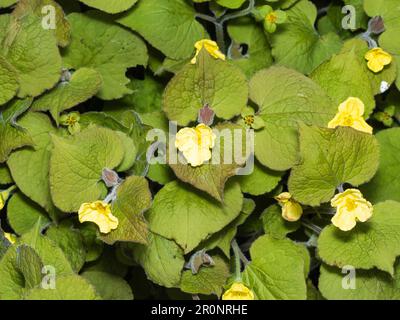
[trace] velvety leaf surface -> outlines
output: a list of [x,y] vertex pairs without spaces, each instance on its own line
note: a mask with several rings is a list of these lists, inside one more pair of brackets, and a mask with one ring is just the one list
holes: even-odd
[[328,201],[332,198],[336,187],[345,182],[354,186],[358,186],[370,180],[375,174],[379,164],[379,147],[377,141],[373,135],[360,132],[351,128],[341,127],[334,129],[313,127],[302,125],[300,131],[300,142],[301,162],[292,169],[288,184],[290,191],[295,199],[304,204],[315,206]]

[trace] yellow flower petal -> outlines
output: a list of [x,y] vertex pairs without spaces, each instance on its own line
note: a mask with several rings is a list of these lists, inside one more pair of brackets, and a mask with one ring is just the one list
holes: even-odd
[[338,108],[338,112],[332,120],[328,124],[328,128],[335,128],[339,126],[344,126],[351,127],[357,130],[368,133],[372,134],[374,128],[370,127],[363,117],[364,112],[365,108],[364,103],[358,98],[351,97],[344,101]]
[[273,11],[266,15],[265,20],[271,23],[276,23],[277,19],[277,15],[276,12]]
[[301,217],[303,213],[303,210],[301,206],[298,202],[294,200],[289,192],[283,192],[274,198],[278,201],[282,208],[282,215],[283,219],[284,219],[291,222],[298,221]]
[[348,231],[352,229],[356,226],[356,220],[354,215],[344,210],[338,211],[335,215],[331,220],[332,223],[341,230],[344,231]]
[[105,203],[102,201],[94,201],[96,202],[82,204],[78,212],[80,223],[87,222],[92,222],[98,225],[101,233],[108,233],[117,228],[119,223],[118,218],[111,214],[111,208],[110,204]]
[[278,202],[283,204],[288,202],[291,198],[292,197],[290,193],[288,192],[284,192],[282,193],[275,197],[275,198]]
[[369,69],[375,73],[377,73],[383,70],[384,69],[384,65],[378,60],[374,60],[376,59],[368,61],[367,65]]
[[371,134],[373,133],[373,128],[366,122],[364,118],[359,118],[354,120],[352,127],[353,128],[359,131]]
[[331,206],[337,208],[337,211],[335,215],[331,220],[334,225],[343,231],[348,231],[352,229],[356,226],[357,221],[364,222],[370,219],[373,213],[373,208],[372,204],[365,199],[362,194],[358,189],[348,189],[343,192],[336,195],[331,201]]
[[365,58],[368,62],[367,65],[370,70],[376,73],[382,71],[385,66],[390,64],[391,63],[393,59],[391,55],[380,48],[374,48],[370,50],[365,54]]
[[349,97],[347,100],[340,104],[338,108],[339,112],[348,114],[355,118],[363,116],[363,115],[365,111],[365,106],[363,102],[363,101],[358,98],[354,97]]
[[182,153],[183,152],[187,150],[190,150],[196,147],[197,143],[197,134],[195,129],[193,128],[182,128],[177,134],[175,140],[175,147],[179,149]]
[[194,167],[202,165],[205,162],[211,159],[212,155],[210,150],[214,147],[216,136],[213,132],[212,129],[204,124],[200,124],[195,128],[184,128],[179,131],[176,136],[175,143],[175,147],[180,151],[181,151],[186,160],[190,165]]
[[254,293],[248,288],[243,284],[239,282],[236,282],[232,284],[232,286],[222,295],[222,300],[254,300]]
[[206,48],[204,49],[213,57],[217,59],[225,60],[226,58],[224,54],[219,50],[218,44],[214,41],[208,39],[204,39],[195,43],[196,52],[195,56],[191,61],[192,65],[196,63],[196,59],[198,55],[202,48]]
[[297,202],[293,200],[291,200],[282,206],[282,217],[286,220],[290,222],[298,221],[301,217],[303,212],[301,205]]

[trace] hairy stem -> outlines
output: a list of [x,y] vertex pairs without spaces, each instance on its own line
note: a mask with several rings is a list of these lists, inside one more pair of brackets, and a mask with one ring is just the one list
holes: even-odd
[[255,4],[255,0],[249,0],[249,6],[245,9],[230,14],[224,15],[217,19],[217,18],[205,14],[199,13],[196,14],[196,18],[197,18],[213,23],[215,27],[216,33],[216,40],[221,52],[226,53],[225,37],[224,26],[224,22],[247,15],[251,13],[254,8]]
[[225,39],[224,28],[222,24],[218,23],[215,24],[216,34],[216,39],[221,52],[226,53]]
[[244,16],[245,16],[251,13],[255,6],[255,0],[251,0],[249,1],[249,5],[247,8],[240,11],[225,15],[221,17],[220,23],[222,24],[227,21],[230,20]]
[[196,13],[195,17],[212,23],[216,24],[217,22],[216,18],[205,14],[200,13]]
[[301,222],[303,226],[309,229],[319,235],[321,233],[322,229],[318,226],[308,221],[304,220],[301,221]]
[[235,263],[235,280],[237,281],[241,281],[241,270],[240,253],[240,249],[235,239],[233,239],[231,245],[234,253]]

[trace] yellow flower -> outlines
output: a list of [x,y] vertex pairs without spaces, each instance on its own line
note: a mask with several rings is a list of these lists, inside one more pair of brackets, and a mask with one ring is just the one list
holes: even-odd
[[278,201],[282,208],[282,215],[283,219],[284,219],[291,222],[297,221],[301,218],[303,211],[303,210],[300,204],[292,198],[292,195],[288,192],[283,192],[274,198]]
[[80,130],[80,123],[79,125],[80,116],[79,112],[70,112],[72,113],[62,115],[60,118],[60,124],[64,126],[68,127],[68,130],[72,135],[79,132]]
[[226,58],[224,54],[220,51],[218,46],[216,42],[211,40],[205,39],[204,39],[195,43],[196,52],[195,56],[191,61],[192,65],[196,63],[196,59],[202,48],[205,48],[208,53],[213,57],[217,59],[225,60]]
[[368,133],[372,134],[373,128],[369,126],[363,117],[365,107],[363,102],[358,98],[350,97],[339,106],[337,115],[328,123],[328,128],[335,128],[338,126],[344,126],[351,127],[357,130]]
[[89,222],[93,222],[99,226],[100,232],[105,234],[110,232],[118,227],[118,218],[111,214],[111,208],[110,204],[108,204],[102,201],[94,201],[96,202],[82,204],[78,212],[79,220],[81,223],[89,221]]
[[190,165],[194,167],[202,165],[205,162],[211,159],[211,153],[210,149],[214,147],[216,136],[213,132],[211,128],[204,124],[200,124],[193,128],[183,128],[177,133],[175,142],[175,146],[178,150],[182,152],[185,158]]
[[11,244],[15,244],[17,237],[13,234],[4,232],[4,236]]
[[234,282],[230,288],[223,294],[222,299],[223,300],[254,300],[254,294],[251,290],[241,283],[239,282]]
[[367,64],[369,69],[374,72],[377,73],[383,70],[385,66],[390,64],[392,61],[392,57],[391,55],[380,48],[374,48],[370,50],[365,54],[365,59],[369,61],[368,62]]
[[342,231],[348,231],[352,229],[356,226],[356,221],[364,222],[371,218],[373,212],[373,208],[370,202],[364,199],[362,194],[359,190],[355,189],[348,189],[342,193],[337,194],[331,201],[331,206],[337,208],[335,216],[331,219],[332,223]]

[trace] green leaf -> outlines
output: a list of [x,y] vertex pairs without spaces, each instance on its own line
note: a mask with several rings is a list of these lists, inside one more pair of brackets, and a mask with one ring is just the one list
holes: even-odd
[[282,218],[282,210],[279,205],[275,204],[265,209],[261,215],[261,218],[263,223],[263,227],[266,234],[274,238],[279,239],[285,239],[286,235],[293,232],[297,230],[301,225],[300,221],[292,222],[287,221]]
[[239,215],[242,205],[243,198],[238,184],[232,184],[226,187],[224,198],[224,203],[222,204],[209,197],[178,181],[174,181],[167,184],[157,193],[154,199],[153,204],[147,215],[151,231],[161,235],[166,238],[176,241],[183,249],[186,254],[194,249],[200,242],[212,234],[220,230],[231,222]]
[[116,253],[113,247],[109,246],[104,246],[104,249],[100,258],[93,263],[89,264],[85,266],[85,271],[95,271],[104,272],[116,275],[122,277],[126,277],[128,270],[128,266],[119,261],[116,256]]
[[63,223],[56,226],[51,226],[46,232],[46,236],[54,242],[63,252],[66,257],[69,261],[74,271],[78,273],[84,265],[86,258],[86,252],[83,241],[83,237],[77,229],[73,229],[68,223]]
[[32,139],[34,144],[33,149],[32,147],[20,149],[11,154],[7,163],[14,180],[21,191],[23,193],[48,211],[52,209],[53,205],[50,193],[49,176],[49,169],[51,142],[51,134],[57,134],[56,130],[52,124],[48,116],[38,113],[33,113],[29,112],[18,122],[25,128]]
[[328,61],[319,66],[312,74],[311,78],[325,90],[337,107],[350,97],[358,97],[365,103],[365,112],[364,117],[367,119],[375,107],[375,102],[370,80],[364,66],[360,62],[355,52],[350,51],[348,52],[339,54],[334,56]]
[[13,178],[12,180],[11,174],[9,170],[9,169],[6,164],[0,164],[0,184],[3,185],[9,184],[13,183]]
[[200,268],[199,272],[193,275],[191,270],[187,270],[182,273],[182,277],[180,285],[180,289],[184,292],[194,294],[215,295],[219,297],[222,293],[223,286],[225,285],[226,281],[230,274],[228,264],[219,256],[213,256],[213,258],[215,265],[207,267],[204,266]]
[[1,56],[0,57],[0,105],[4,104],[13,98],[17,92],[19,87],[18,76],[17,72],[12,65],[9,64],[6,59]]
[[103,251],[104,246],[102,241],[101,240],[97,238],[98,230],[98,229],[97,225],[88,223],[89,224],[83,224],[79,226],[79,231],[82,233],[84,245],[86,249],[86,262],[90,262],[95,261],[100,257]]
[[42,280],[43,276],[42,272],[43,264],[40,258],[34,249],[26,245],[22,245],[17,247],[16,265],[18,269],[23,275],[25,281],[24,286],[27,289],[31,289],[40,284]]
[[124,75],[128,68],[140,65],[146,65],[148,59],[146,46],[142,40],[136,35],[121,27],[116,25],[111,21],[98,13],[94,12],[88,14],[73,13],[68,16],[69,23],[71,23],[73,36],[71,43],[64,51],[63,58],[66,65],[71,68],[78,69],[85,67],[93,69],[100,73],[103,79],[103,85],[97,95],[100,99],[109,100],[120,98],[124,95],[133,92],[125,86],[129,83],[129,79]]
[[365,55],[369,50],[367,42],[360,39],[355,38],[345,42],[341,51],[341,53],[348,53],[352,52],[356,55],[365,73],[368,77],[370,81],[372,88],[372,92],[374,95],[381,94],[381,83],[384,81],[391,85],[396,79],[397,69],[396,62],[394,61],[388,66],[385,67],[381,72],[377,73],[372,72],[368,67],[367,62]]
[[[237,174],[237,172],[243,165],[246,160],[243,156],[241,160],[234,157],[236,153],[243,155],[246,145],[244,144],[252,142],[245,140],[246,133],[241,126],[228,123],[223,123],[213,128],[217,130],[215,145],[212,150],[212,154],[219,154],[219,159],[217,163],[213,163],[213,158],[207,163],[197,167],[193,167],[189,164],[181,164],[178,158],[175,164],[169,163],[176,176],[181,180],[190,184],[201,190],[206,192],[219,201],[223,201],[224,188],[227,179]],[[239,131],[242,135],[242,141],[238,140],[236,136]],[[225,152],[227,156],[225,159]]]
[[333,300],[400,300],[400,264],[397,262],[396,267],[395,275],[393,278],[386,273],[375,270],[356,270],[355,277],[356,289],[345,289],[343,286],[343,282],[347,284],[345,277],[347,275],[342,273],[340,269],[323,264],[321,268],[321,274],[319,280],[319,289],[325,298]]
[[118,188],[116,201],[113,204],[112,209],[113,215],[117,217],[119,221],[118,228],[110,232],[109,234],[100,236],[102,240],[109,244],[113,244],[117,241],[125,241],[142,243],[146,244],[148,235],[148,226],[142,214],[151,206],[151,192],[150,192],[147,180],[143,177],[131,176],[124,181],[122,185]]
[[100,298],[97,293],[94,287],[85,279],[77,275],[69,275],[67,276],[62,276],[56,277],[56,284],[55,289],[50,290],[48,289],[37,288],[30,290],[25,298],[27,300],[99,300]]
[[[232,60],[232,63],[241,68],[248,78],[256,72],[262,69],[269,67],[273,61],[270,48],[266,37],[262,28],[255,23],[251,18],[244,18],[239,20],[235,20],[231,23],[229,23],[227,30],[232,41],[229,51],[229,55]],[[243,50],[243,45],[247,45],[247,51],[244,55],[241,50]]]
[[10,246],[0,261],[0,300],[16,300],[21,299],[24,290],[25,280],[23,275],[17,267],[17,246]]
[[13,12],[13,16],[18,18],[22,18],[28,14],[30,15],[33,14],[37,17],[41,19],[41,23],[47,27],[51,22],[52,17],[48,16],[54,12],[52,10],[48,10],[48,5],[55,9],[55,28],[51,31],[55,36],[59,46],[66,47],[69,43],[71,34],[70,33],[70,25],[65,15],[62,7],[58,3],[53,0],[19,0],[17,5]]
[[376,267],[381,270],[386,271],[393,275],[394,271],[393,266],[397,256],[400,255],[400,203],[393,201],[387,201],[374,205],[373,217],[368,221],[364,223],[358,223],[356,227],[348,232],[341,231],[332,225],[327,226],[322,232],[318,241],[318,249],[319,255],[325,263],[333,266],[342,267],[346,265],[351,265],[356,268],[369,269]]
[[[356,29],[367,28],[368,20],[368,18],[364,11],[364,7],[363,6],[364,0],[344,0],[345,5],[350,5],[354,7],[356,11],[355,10],[356,18],[355,20],[356,24]],[[342,18],[343,16],[343,12],[341,16]]]
[[82,277],[86,279],[96,290],[97,294],[104,300],[133,300],[133,296],[132,291],[128,283],[122,278],[115,275],[103,272],[93,271],[87,271],[82,273]]
[[76,106],[79,104],[84,102],[96,94],[102,86],[102,77],[96,70],[88,68],[81,68],[72,74],[71,79],[68,81],[59,83],[58,86],[51,90],[51,91],[35,100],[32,106],[31,110],[36,111],[49,111],[54,119],[58,122],[58,118],[60,113]]
[[298,123],[302,122],[315,125],[326,126],[336,113],[337,108],[322,89],[318,85],[308,78],[297,72],[283,67],[272,67],[266,70],[263,70],[254,75],[250,82],[250,97],[259,107],[257,114],[265,121],[265,127],[255,132],[255,154],[260,163],[274,170],[283,171],[292,167],[298,160]]
[[229,224],[221,230],[215,233],[210,237],[202,243],[201,243],[199,247],[211,250],[217,247],[222,250],[226,257],[230,258],[230,253],[231,243],[237,232],[238,226],[242,225],[254,210],[256,205],[253,199],[243,198],[243,206],[240,215],[234,220]]
[[330,33],[320,36],[314,27],[317,16],[317,10],[315,6],[311,1],[306,0],[302,0],[286,11],[288,17],[286,23],[281,25],[275,33],[271,35],[272,54],[278,64],[293,68],[303,73],[308,74],[312,72],[316,67],[329,58],[335,53],[339,52],[342,42],[338,35],[334,33]]
[[15,232],[20,235],[24,234],[28,232],[35,226],[39,219],[41,224],[40,227],[42,229],[50,222],[42,208],[25,196],[20,193],[16,193],[18,194],[13,195],[9,201],[7,207],[7,218],[10,225]]
[[122,12],[127,10],[133,6],[138,0],[79,0],[82,2],[87,5],[106,12],[109,13],[113,13],[111,14]]
[[142,35],[152,46],[159,50],[168,57],[175,59],[187,58],[193,54],[195,42],[207,37],[206,32],[200,23],[196,21],[194,9],[183,0],[170,0],[161,2],[158,0],[141,1],[133,8],[117,20],[118,22],[125,26],[130,28]]
[[308,279],[307,284],[307,300],[324,300],[324,298],[320,292],[314,285],[310,279]]
[[297,201],[307,205],[316,206],[331,199],[335,192],[335,188],[343,183],[348,183],[354,186],[358,186],[370,180],[376,172],[379,162],[379,148],[378,143],[373,135],[367,134],[348,127],[339,127],[335,129],[312,127],[302,125],[300,129],[300,142],[301,162],[293,168],[288,183],[289,191]]
[[138,152],[138,148],[134,140],[122,132],[117,132],[122,142],[122,144],[124,148],[125,154],[123,159],[119,166],[116,169],[116,171],[121,172],[130,170],[134,164],[135,163]]
[[176,179],[176,178],[173,172],[168,165],[164,164],[156,164],[158,163],[149,165],[149,169],[146,176],[151,180],[158,183],[162,185],[164,185]]
[[107,128],[112,130],[127,133],[130,131],[127,125],[123,123],[119,118],[118,121],[115,117],[111,116],[106,113],[102,112],[87,112],[80,115],[79,123],[82,129],[90,127],[94,125],[101,127]]
[[397,0],[364,0],[364,8],[366,12],[370,17],[379,16],[383,18],[385,26],[385,32],[380,35],[379,39],[379,43],[380,47],[394,56],[394,59],[397,66],[397,77],[396,84],[399,89],[400,87],[400,40],[398,36],[400,29],[400,23],[398,18],[400,13],[400,7]]
[[104,168],[113,169],[120,164],[124,156],[124,150],[120,139],[117,133],[108,129],[92,126],[69,138],[63,138],[53,135],[52,140],[54,147],[50,161],[50,185],[52,198],[56,206],[61,210],[65,212],[77,212],[82,203],[99,200],[104,194],[106,190],[104,183],[100,183],[102,172]]
[[233,178],[234,180],[239,182],[242,192],[257,196],[264,194],[273,190],[278,184],[282,178],[283,172],[273,171],[261,165],[257,161],[254,164],[254,169],[252,173],[248,175],[244,175]]
[[241,110],[246,106],[248,97],[248,90],[246,78],[239,68],[227,62],[213,58],[203,48],[197,58],[197,64],[188,64],[180,71],[175,76],[168,84],[164,94],[163,109],[167,116],[172,121],[177,121],[178,125],[185,126],[197,119],[199,110],[208,104],[210,108],[214,111],[217,117],[228,120],[236,115],[240,114]]
[[237,9],[241,7],[246,0],[216,0],[217,4],[225,7],[231,9]]
[[5,8],[13,5],[19,0],[1,0],[0,4],[0,8]]
[[41,259],[31,247],[25,245],[15,246],[10,247],[0,261],[0,275],[2,280],[0,283],[0,300],[13,300],[22,299],[26,290],[32,288],[40,283],[42,279],[42,269],[43,265]]
[[38,96],[46,90],[51,88],[56,84],[60,77],[61,67],[61,60],[56,41],[51,30],[45,30],[41,24],[41,19],[32,15],[26,15],[21,19],[17,19],[12,16],[8,16],[8,26],[3,41],[3,45],[0,51],[0,55],[4,56],[10,65],[12,65],[17,73],[20,86],[17,93],[18,97],[23,98],[29,96]]
[[128,88],[132,90],[132,93],[127,95],[118,102],[120,102],[127,105],[131,109],[133,109],[139,113],[146,113],[158,111],[161,111],[162,103],[162,96],[164,89],[163,84],[158,81],[152,76],[147,74],[143,80],[135,79],[131,79],[131,81],[128,85]]
[[362,190],[369,201],[378,202],[386,200],[393,200],[400,201],[400,128],[392,128],[379,132],[376,136],[380,146],[380,162],[378,170],[375,176],[369,183],[362,187]]
[[35,226],[27,233],[23,234],[19,241],[19,243],[28,245],[34,249],[41,259],[44,265],[49,265],[55,268],[57,276],[73,274],[74,272],[70,263],[68,259],[60,247],[58,247],[56,243],[46,236],[43,236],[41,232],[41,227],[42,223],[40,218]]
[[183,269],[185,261],[184,260],[182,249],[174,242],[156,234],[149,233],[148,245],[144,245],[138,244],[132,245],[133,253],[136,261],[138,261],[145,271],[148,278],[155,283],[168,288],[179,286],[181,275],[181,270]]
[[28,132],[17,123],[17,118],[22,114],[31,106],[32,100],[30,99],[26,99],[24,100],[12,100],[6,105],[1,108],[0,109],[0,164],[7,160],[11,152],[16,149],[20,148],[24,146],[33,145],[33,141],[31,137]]
[[250,249],[251,261],[246,267],[242,274],[244,283],[255,293],[257,299],[262,300],[306,300],[307,290],[305,275],[309,261],[308,253],[305,248],[298,245],[287,239],[280,240],[267,236],[260,236],[252,245]]

